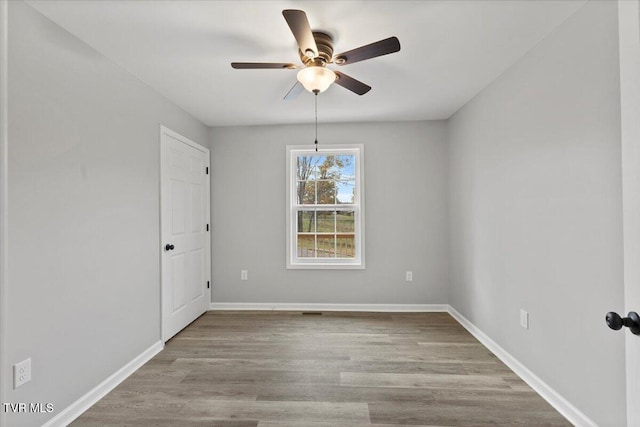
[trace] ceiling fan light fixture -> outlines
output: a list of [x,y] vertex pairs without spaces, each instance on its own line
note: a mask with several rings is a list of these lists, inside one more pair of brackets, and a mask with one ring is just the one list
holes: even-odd
[[297,79],[304,87],[304,88],[310,92],[324,92],[336,79],[336,74],[331,70],[324,67],[316,66],[309,66],[299,71],[297,75]]

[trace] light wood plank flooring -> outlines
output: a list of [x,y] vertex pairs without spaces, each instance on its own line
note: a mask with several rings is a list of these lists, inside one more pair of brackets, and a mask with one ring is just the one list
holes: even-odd
[[288,427],[441,426],[494,426],[498,425],[549,426],[568,426],[568,422],[446,313],[393,314],[389,313],[326,313],[319,315],[285,312],[208,312],[168,342],[165,349],[74,422],[72,426],[133,426]]

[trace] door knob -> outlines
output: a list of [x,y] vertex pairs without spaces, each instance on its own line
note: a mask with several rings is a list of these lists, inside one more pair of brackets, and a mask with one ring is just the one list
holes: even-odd
[[610,312],[606,314],[606,322],[609,327],[614,330],[619,330],[624,326],[629,328],[632,333],[636,335],[640,335],[640,315],[635,312],[629,312],[627,317],[623,318],[615,312]]
[[172,250],[176,247],[172,244],[166,244],[165,246],[165,250],[168,251]]

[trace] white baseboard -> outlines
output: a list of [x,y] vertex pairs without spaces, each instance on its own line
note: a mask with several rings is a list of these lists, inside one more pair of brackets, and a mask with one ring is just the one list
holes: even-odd
[[449,307],[448,304],[337,304],[315,303],[211,303],[209,310],[215,311],[224,310],[232,311],[236,310],[241,311],[247,310],[264,311],[347,311],[370,312],[447,312]]
[[45,427],[63,427],[68,425],[101,399],[123,381],[162,350],[164,347],[163,341],[158,341],[105,380],[76,401],[64,409],[42,426]]
[[456,320],[477,339],[520,377],[524,381],[571,423],[579,427],[597,427],[597,424],[583,413],[515,358],[456,310],[449,305],[449,314]]

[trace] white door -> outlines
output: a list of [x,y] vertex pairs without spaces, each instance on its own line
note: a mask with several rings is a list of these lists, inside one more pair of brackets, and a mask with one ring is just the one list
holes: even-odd
[[165,342],[207,310],[211,301],[210,292],[210,252],[208,224],[209,220],[209,150],[164,127],[161,127],[161,224],[162,338]]
[[[630,0],[618,1],[620,57],[622,163],[623,175],[623,225],[624,247],[625,315],[631,311],[640,312],[640,0]],[[627,408],[627,426],[640,426],[640,335],[634,335],[624,327],[626,350]]]

